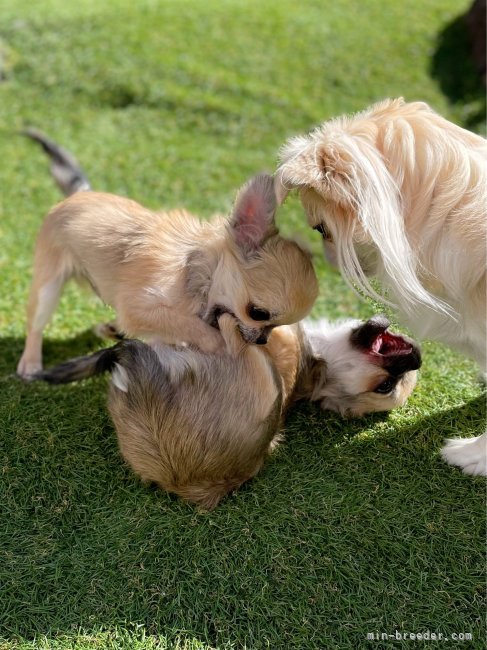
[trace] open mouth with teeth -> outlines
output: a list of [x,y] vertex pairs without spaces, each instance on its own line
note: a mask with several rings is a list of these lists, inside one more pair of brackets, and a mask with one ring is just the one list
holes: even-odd
[[402,336],[393,334],[386,330],[384,333],[378,335],[376,339],[373,342],[370,348],[372,352],[385,356],[406,355],[411,353],[413,349],[413,345],[404,339]]
[[352,345],[367,354],[371,362],[385,368],[393,375],[398,375],[407,371],[418,369],[421,365],[421,356],[420,349],[413,340],[405,336],[393,333],[388,330],[390,323],[384,316],[375,316],[357,327],[351,332],[350,341]]

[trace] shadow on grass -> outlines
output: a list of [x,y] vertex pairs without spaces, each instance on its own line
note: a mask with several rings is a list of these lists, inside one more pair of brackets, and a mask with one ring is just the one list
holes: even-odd
[[[481,483],[443,464],[436,453],[445,434],[450,436],[456,421],[475,430],[486,411],[483,398],[402,426],[386,414],[346,421],[306,403],[289,415],[285,442],[255,480],[224,501],[216,511],[206,515],[137,481],[120,459],[113,429],[105,410],[106,380],[102,378],[62,387],[25,383],[11,377],[0,382],[2,457],[1,492],[5,497],[0,545],[3,557],[0,567],[0,637],[29,637],[105,629],[142,627],[149,633],[192,637],[222,648],[226,643],[255,648],[265,647],[266,639],[282,639],[282,647],[363,647],[352,638],[387,622],[406,620],[410,629],[433,629],[428,603],[434,603],[435,624],[449,623],[451,629],[479,625],[472,594],[481,582],[483,500]],[[47,342],[45,359],[50,363],[94,349],[97,339],[85,332],[71,341]],[[16,363],[23,341],[3,339],[0,348],[9,371]],[[348,623],[351,593],[364,605],[356,620]],[[417,585],[410,576],[426,570],[429,578]],[[461,552],[458,568],[451,563],[457,552]]]
[[[102,347],[107,347],[112,343],[108,340],[102,340],[98,337],[90,329],[80,333],[74,337],[64,340],[53,340],[45,337],[43,344],[43,357],[45,366],[53,365],[66,360],[72,357],[88,354]],[[22,353],[24,345],[24,339],[12,338],[0,338],[0,368],[1,376],[14,374],[18,362]]]
[[446,26],[439,34],[436,48],[431,60],[431,76],[438,81],[442,91],[453,105],[464,105],[472,102],[474,108],[472,113],[465,118],[465,126],[469,128],[485,128],[486,108],[486,99],[485,88],[482,84],[481,76],[474,63],[472,53],[472,45],[467,26],[465,15],[462,14]]

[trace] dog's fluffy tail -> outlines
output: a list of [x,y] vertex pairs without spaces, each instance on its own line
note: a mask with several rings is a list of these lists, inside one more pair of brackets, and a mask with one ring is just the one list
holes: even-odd
[[114,346],[99,351],[92,354],[71,359],[56,366],[37,372],[34,376],[34,380],[42,380],[52,384],[62,384],[82,380],[105,372],[109,372],[113,370],[119,358],[122,343],[119,343]]
[[79,191],[88,191],[92,189],[89,180],[76,159],[70,152],[58,145],[36,129],[28,128],[21,132],[24,135],[39,143],[51,160],[51,172],[57,184],[65,196],[69,196]]

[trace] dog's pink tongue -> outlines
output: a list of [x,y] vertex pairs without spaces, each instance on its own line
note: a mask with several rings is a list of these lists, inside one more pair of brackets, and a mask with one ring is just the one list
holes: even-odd
[[372,351],[383,356],[388,356],[406,354],[412,353],[412,345],[406,342],[402,336],[391,334],[390,332],[386,331],[376,338],[371,347]]

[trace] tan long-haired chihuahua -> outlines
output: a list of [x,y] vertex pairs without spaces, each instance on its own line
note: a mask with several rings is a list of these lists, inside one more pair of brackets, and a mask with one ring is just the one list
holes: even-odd
[[[277,177],[278,193],[281,201],[290,189],[297,188],[310,225],[323,234],[326,255],[337,262],[345,277],[355,286],[381,300],[370,284],[367,276],[376,276],[390,293],[390,299],[402,318],[418,336],[433,338],[451,345],[475,359],[485,374],[487,367],[486,297],[487,235],[487,143],[485,139],[448,121],[421,102],[409,103],[397,98],[377,104],[358,114],[329,120],[307,135],[293,138],[283,147]],[[487,475],[487,437],[483,435],[476,438],[451,440],[442,451],[443,458],[472,474]]]
[[274,222],[276,203],[273,177],[261,173],[249,181],[239,193],[230,219],[216,218],[210,222],[202,222],[183,210],[153,212],[131,200],[110,194],[91,192],[77,192],[54,208],[44,221],[37,240],[34,262],[33,281],[28,304],[28,320],[25,347],[17,369],[19,375],[27,379],[42,367],[42,333],[56,306],[65,281],[73,277],[87,281],[104,302],[115,309],[117,329],[128,336],[157,337],[167,343],[195,345],[207,353],[220,351],[223,343],[217,324],[217,315],[227,312],[235,316],[243,339],[248,343],[264,344],[273,326],[297,322],[309,312],[317,295],[317,282],[309,255],[294,242],[280,237]]
[[35,378],[55,383],[64,383],[85,378],[107,370],[112,373],[108,407],[114,423],[122,456],[140,477],[207,509],[214,508],[224,496],[255,475],[279,440],[279,432],[286,409],[292,402],[303,399],[319,402],[323,408],[354,416],[376,411],[385,411],[403,405],[416,384],[416,371],[421,362],[420,352],[414,341],[388,331],[389,322],[382,316],[365,321],[349,320],[333,324],[323,321],[313,324],[282,326],[273,330],[266,346],[248,346],[242,339],[236,320],[227,313],[218,317],[227,352],[221,355],[206,354],[196,349],[175,347],[155,342],[150,346],[140,341],[125,340],[115,346],[38,373]]

